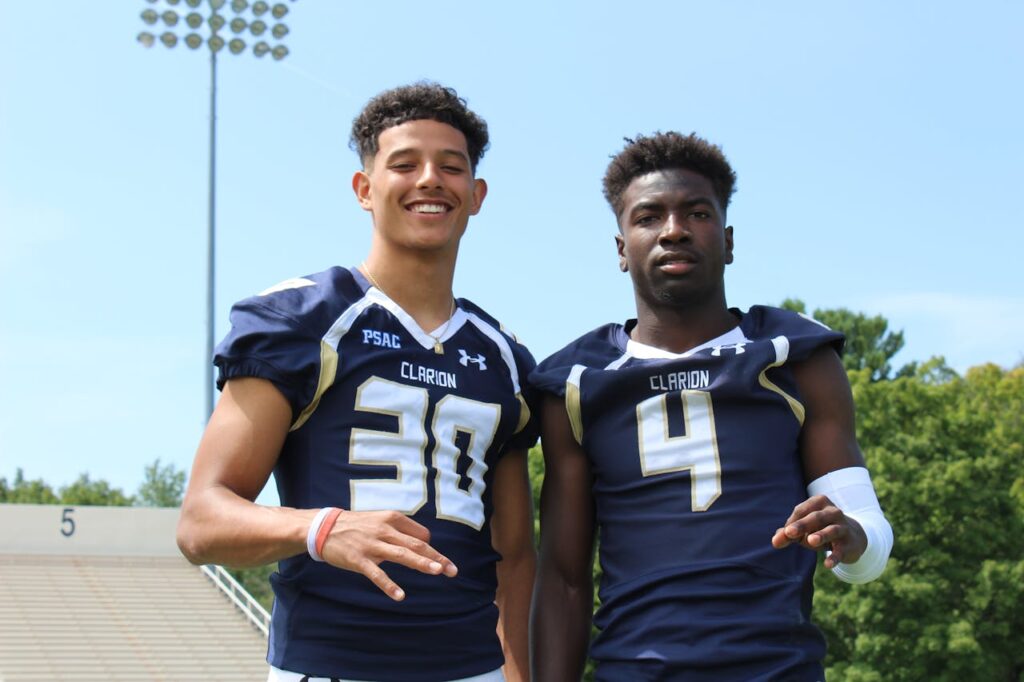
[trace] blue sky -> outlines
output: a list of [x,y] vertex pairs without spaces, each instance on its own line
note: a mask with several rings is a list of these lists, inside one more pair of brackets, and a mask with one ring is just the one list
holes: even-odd
[[[349,124],[366,100],[381,89],[424,78],[454,86],[489,123],[493,145],[478,169],[491,191],[463,241],[454,290],[491,310],[542,358],[593,326],[632,315],[631,283],[616,267],[613,218],[600,193],[600,177],[624,136],[661,130],[696,131],[723,147],[740,177],[729,219],[736,229],[736,261],[726,273],[729,303],[742,308],[798,296],[811,307],[843,307],[884,316],[907,336],[902,362],[942,355],[958,372],[987,361],[1010,367],[1024,360],[1024,227],[1016,202],[1024,186],[1023,4],[1010,0],[974,2],[720,2],[363,2],[287,0],[290,56],[282,62],[226,54],[218,63],[218,213],[217,338],[224,336],[230,303],[289,277],[361,262],[369,244],[370,224],[348,185],[358,160],[347,146]],[[203,398],[209,86],[209,53],[137,44],[145,0],[91,3],[0,0],[0,362],[0,477],[24,472],[60,486],[85,471],[134,493],[146,464],[157,458],[188,469],[204,423]]]

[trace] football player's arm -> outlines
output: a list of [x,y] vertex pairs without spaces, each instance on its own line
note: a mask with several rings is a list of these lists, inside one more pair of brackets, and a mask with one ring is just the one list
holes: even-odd
[[498,631],[505,657],[504,676],[510,682],[529,680],[528,639],[529,612],[536,566],[536,553],[534,548],[532,499],[527,467],[527,452],[523,448],[506,451],[498,462],[493,481],[493,512],[491,520],[492,545],[503,556],[497,564],[497,587],[496,602],[499,609]]
[[542,409],[542,440],[545,462],[545,475],[540,504],[541,534],[539,565],[531,619],[531,663],[535,682],[563,682],[580,679],[584,669],[593,612],[593,565],[595,514],[592,496],[590,466],[581,447],[574,438],[563,401],[553,395],[546,395]]
[[[238,378],[229,380],[201,440],[182,507],[177,532],[178,545],[187,559],[196,564],[213,563],[239,567],[261,565],[306,552],[307,531],[318,511],[257,505],[253,502],[266,483],[274,467],[290,425],[292,410],[282,393],[270,382],[259,378]],[[391,597],[398,600],[405,596],[378,566],[381,561],[393,561],[426,573],[454,575],[456,567],[429,545],[429,533],[423,526],[396,512],[342,512],[323,546],[323,558],[334,566],[363,573]]]
[[[814,483],[843,469],[854,467],[864,470],[855,473],[866,477],[865,463],[855,437],[854,403],[848,379],[838,354],[830,347],[822,347],[806,360],[792,367],[805,410],[805,420],[801,431],[800,446],[806,480]],[[867,547],[867,536],[861,524],[837,506],[838,502],[825,495],[813,495],[797,507],[771,540],[777,549],[796,542],[812,550],[830,549],[831,553],[825,560],[826,567],[831,569],[841,563],[856,563]]]

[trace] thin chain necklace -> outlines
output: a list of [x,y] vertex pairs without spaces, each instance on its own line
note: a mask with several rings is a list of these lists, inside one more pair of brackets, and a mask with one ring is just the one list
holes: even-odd
[[[437,336],[428,332],[426,333],[434,342],[433,349],[436,354],[443,355],[444,351],[443,345],[440,339],[445,335],[451,323],[455,313],[456,307],[456,302],[453,296],[451,303],[451,307],[448,320]],[[368,278],[375,288],[385,295],[387,295],[372,274],[365,261],[360,265],[360,269]]]

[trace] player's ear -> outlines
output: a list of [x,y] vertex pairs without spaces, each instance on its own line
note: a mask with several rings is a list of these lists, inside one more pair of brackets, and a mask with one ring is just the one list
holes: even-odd
[[621,234],[616,234],[614,238],[615,238],[617,252],[618,254],[620,271],[624,272],[628,272],[628,264],[624,252],[624,240]]
[[727,264],[731,264],[734,258],[733,253],[734,240],[733,239],[733,227],[728,225],[725,229],[725,258],[724,262]]
[[476,215],[479,211],[486,196],[488,188],[486,181],[478,178],[474,180],[473,199],[473,205],[471,208],[470,215]]
[[361,170],[353,174],[352,181],[352,188],[360,205],[363,209],[368,211],[372,210],[370,178],[366,172]]

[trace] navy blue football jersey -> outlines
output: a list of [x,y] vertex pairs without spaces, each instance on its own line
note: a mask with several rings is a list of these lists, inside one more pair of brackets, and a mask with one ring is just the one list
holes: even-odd
[[385,565],[390,576],[407,591],[405,601],[394,602],[362,575],[316,562],[304,554],[281,561],[271,580],[275,595],[268,661],[278,668],[313,675],[387,681],[436,679],[440,670],[457,679],[500,668],[504,660],[496,633],[496,551],[492,548],[489,527],[494,466],[506,448],[531,447],[537,431],[522,390],[534,362],[528,351],[487,314],[466,299],[459,299],[452,319],[440,329],[443,354],[435,353],[435,341],[406,312],[353,269],[333,268],[322,273],[288,281],[233,306],[230,332],[215,352],[220,385],[234,377],[261,377],[274,383],[291,405],[294,419],[274,471],[282,506],[301,508],[338,507],[352,511],[399,510],[431,530],[431,544],[459,567],[458,577],[429,576],[395,564]]
[[588,333],[541,363],[529,378],[537,389],[564,397],[573,434],[585,452],[591,467],[602,576],[595,624],[600,631],[590,649],[598,664],[598,680],[822,680],[823,636],[809,621],[816,554],[796,545],[779,551],[771,546],[772,534],[807,496],[798,441],[804,413],[789,365],[806,358],[824,344],[842,348],[842,336],[809,318],[779,309],[755,306],[746,314],[734,310],[740,325],[718,339],[679,355],[633,342],[622,325],[608,325]]

